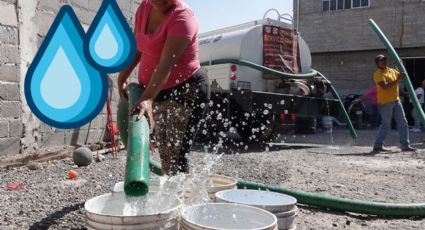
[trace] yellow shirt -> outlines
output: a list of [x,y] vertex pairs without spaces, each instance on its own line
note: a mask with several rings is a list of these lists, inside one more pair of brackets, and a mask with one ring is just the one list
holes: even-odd
[[396,84],[386,89],[384,89],[380,86],[377,84],[380,82],[390,83],[396,81],[399,74],[400,73],[396,70],[391,68],[384,69],[386,70],[379,69],[375,72],[374,77],[373,79],[377,86],[377,94],[378,102],[380,105],[385,104],[391,102],[399,101],[399,86],[400,85]]

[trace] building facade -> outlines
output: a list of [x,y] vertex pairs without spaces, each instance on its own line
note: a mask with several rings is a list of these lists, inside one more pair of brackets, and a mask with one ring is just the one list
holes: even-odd
[[[0,157],[36,151],[56,146],[75,145],[83,145],[102,142],[105,136],[105,125],[107,120],[106,109],[94,120],[85,126],[75,130],[59,130],[41,123],[30,111],[25,100],[23,86],[26,72],[57,13],[63,5],[70,4],[86,30],[88,28],[100,6],[102,0],[0,0],[0,129]],[[127,19],[131,23],[141,0],[131,0],[129,1],[117,1]],[[118,97],[115,82],[112,106],[115,109]],[[110,76],[110,81],[116,82],[116,76]]]
[[294,16],[296,25],[301,35],[306,41],[311,49],[313,60],[313,67],[328,76],[342,95],[346,95],[350,93],[361,93],[373,85],[372,77],[375,70],[374,57],[380,53],[387,54],[384,47],[368,24],[368,19],[372,18],[381,28],[404,61],[414,87],[418,87],[425,76],[425,28],[425,0],[294,0]]

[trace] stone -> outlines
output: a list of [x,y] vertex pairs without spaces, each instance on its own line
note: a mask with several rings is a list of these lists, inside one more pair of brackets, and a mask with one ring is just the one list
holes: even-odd
[[91,164],[92,163],[93,155],[92,151],[89,148],[85,147],[79,147],[81,148],[77,148],[73,153],[73,160],[75,164],[81,167],[82,166],[87,166]]

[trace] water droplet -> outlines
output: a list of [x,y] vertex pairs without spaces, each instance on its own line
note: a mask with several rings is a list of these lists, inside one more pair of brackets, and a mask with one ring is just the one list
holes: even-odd
[[264,115],[268,115],[269,114],[269,110],[264,110],[263,113]]
[[95,69],[89,64],[84,54],[83,43],[85,34],[83,29],[74,12],[70,6],[63,6],[59,12],[28,71],[25,80],[25,94],[27,102],[31,110],[40,120],[49,125],[58,128],[63,128],[67,129],[80,127],[89,122],[100,113],[106,101],[107,91],[108,85],[106,76]]
[[130,64],[134,57],[136,49],[136,42],[133,33],[119,7],[115,0],[104,0],[87,33],[88,41],[85,47],[86,55],[92,65],[105,72],[118,72]]

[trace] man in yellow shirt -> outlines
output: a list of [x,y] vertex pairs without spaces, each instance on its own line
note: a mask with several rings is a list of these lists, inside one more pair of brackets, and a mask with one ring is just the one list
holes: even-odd
[[399,81],[405,77],[405,73],[401,73],[394,69],[388,67],[386,57],[381,54],[375,57],[375,62],[378,69],[376,71],[373,78],[375,83],[377,86],[377,94],[379,107],[381,114],[382,120],[378,135],[374,143],[373,152],[377,153],[387,151],[383,146],[387,133],[390,128],[393,115],[396,122],[400,138],[400,142],[402,151],[416,151],[410,145],[408,126],[404,111],[399,99]]

